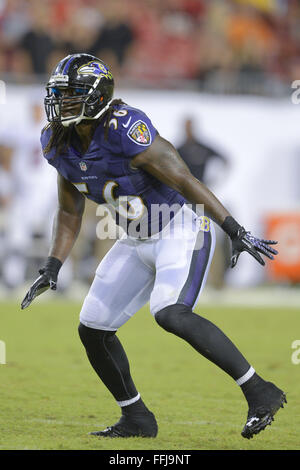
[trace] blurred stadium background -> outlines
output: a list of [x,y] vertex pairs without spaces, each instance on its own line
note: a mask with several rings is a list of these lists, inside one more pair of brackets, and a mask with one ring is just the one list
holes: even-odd
[[0,429],[0,449],[115,449],[115,443],[90,440],[86,432],[114,423],[119,418],[119,409],[89,366],[77,334],[78,313],[98,263],[115,240],[99,240],[95,232],[100,219],[96,205],[88,203],[80,236],[59,277],[60,292],[43,294],[23,315],[19,305],[48,252],[52,221],[57,202],[55,172],[42,158],[39,141],[41,129],[45,123],[43,104],[46,83],[54,65],[70,52],[89,52],[100,57],[110,65],[116,81],[115,97],[144,110],[162,135],[173,143],[184,158],[189,158],[192,171],[210,187],[238,220],[256,235],[278,239],[279,257],[264,268],[243,253],[236,268],[228,270],[230,250],[228,239],[217,229],[217,248],[207,285],[196,310],[207,316],[230,336],[264,377],[275,382],[287,392],[289,404],[272,427],[253,440],[245,442],[239,435],[247,410],[238,388],[233,387],[228,377],[173,336],[156,327],[146,307],[120,330],[119,334],[131,361],[135,380],[149,407],[157,413],[161,432],[154,442],[118,442],[117,449],[299,449],[299,369],[300,241],[300,141],[299,124],[300,98],[300,0],[0,0],[0,371],[3,384]]
[[[207,288],[203,294],[202,301],[228,303],[299,305],[300,259],[300,194],[299,183],[300,161],[299,108],[292,100],[293,82],[300,78],[300,1],[293,0],[72,0],[0,0],[0,77],[1,81],[0,122],[0,298],[20,299],[47,254],[53,215],[56,205],[56,176],[40,155],[39,136],[46,119],[43,110],[44,86],[54,65],[69,53],[88,52],[100,57],[110,65],[116,82],[115,96],[147,112],[161,135],[170,140],[182,153],[193,158],[193,168],[224,203],[238,220],[256,235],[278,239],[280,255],[264,269],[249,257],[242,255],[235,271],[228,269],[229,246],[222,233],[218,231],[217,249]],[[114,240],[102,241],[96,238],[96,206],[88,204],[82,231],[71,257],[62,270],[60,288],[65,296],[82,299],[91,281],[96,266]]]

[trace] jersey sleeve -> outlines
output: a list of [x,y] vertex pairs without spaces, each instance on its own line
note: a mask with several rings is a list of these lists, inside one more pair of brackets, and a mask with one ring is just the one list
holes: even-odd
[[126,123],[128,127],[123,126],[121,130],[121,140],[124,156],[130,158],[150,147],[158,132],[146,114],[141,111],[136,110],[129,114],[125,124],[126,126]]

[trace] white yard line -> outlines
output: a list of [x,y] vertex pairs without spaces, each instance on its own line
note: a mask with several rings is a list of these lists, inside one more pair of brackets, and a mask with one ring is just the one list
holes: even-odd
[[29,419],[25,419],[24,421],[28,423],[52,424],[56,425],[71,426],[85,426],[95,428],[103,428],[107,427],[107,425],[102,423],[91,423],[85,422],[56,420],[56,419],[31,418]]
[[[226,287],[222,289],[214,289],[209,286],[205,287],[200,297],[198,305],[218,306],[249,307],[263,307],[298,308],[300,313],[300,284],[299,287],[267,286],[246,288],[232,287]],[[58,293],[46,292],[43,296],[39,297],[39,303],[50,302],[62,302],[66,301],[82,303],[88,291],[88,286],[77,281],[72,288],[62,294]],[[28,286],[25,286],[14,291],[8,291],[0,286],[0,301],[8,301],[20,303],[26,293]]]

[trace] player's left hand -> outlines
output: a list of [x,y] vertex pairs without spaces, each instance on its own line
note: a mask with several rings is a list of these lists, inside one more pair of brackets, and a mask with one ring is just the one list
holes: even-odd
[[236,264],[240,254],[244,251],[248,252],[251,255],[262,265],[264,266],[265,262],[259,253],[260,253],[273,260],[274,256],[278,254],[277,250],[269,245],[276,245],[278,241],[270,240],[259,239],[253,236],[242,227],[241,227],[236,234],[232,239],[232,246],[231,267],[233,268]]

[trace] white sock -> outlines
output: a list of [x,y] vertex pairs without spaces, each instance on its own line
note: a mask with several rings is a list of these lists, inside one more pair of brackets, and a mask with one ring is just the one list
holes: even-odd
[[135,397],[131,399],[123,401],[117,401],[117,403],[120,407],[124,407],[130,405],[134,403],[140,399],[140,394],[138,393],[139,394]]
[[255,370],[251,365],[249,369],[249,370],[241,377],[235,381],[240,386],[244,384],[246,382],[254,375],[255,371]]

